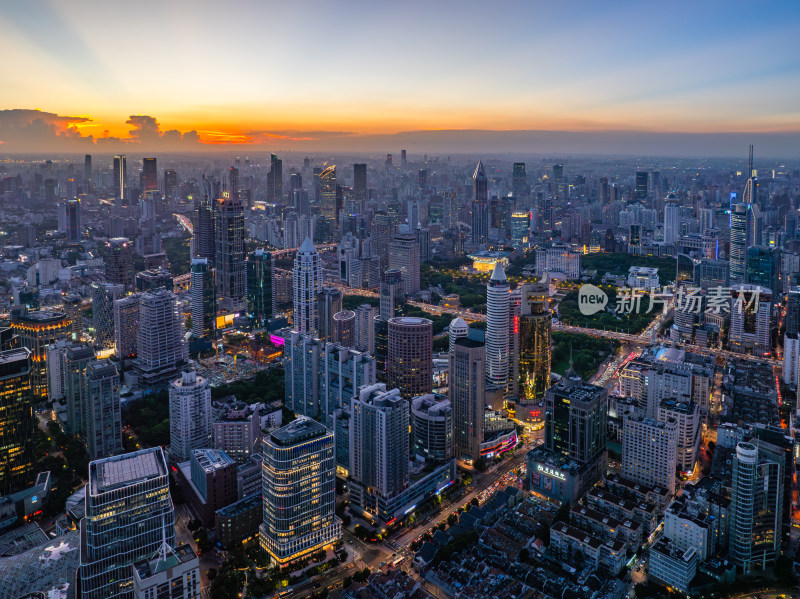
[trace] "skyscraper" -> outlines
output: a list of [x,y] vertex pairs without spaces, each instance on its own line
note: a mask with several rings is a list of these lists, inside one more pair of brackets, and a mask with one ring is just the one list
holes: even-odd
[[512,191],[515,198],[519,201],[524,199],[529,195],[526,168],[526,164],[521,162],[513,163],[512,178]]
[[216,236],[215,229],[216,223],[214,210],[215,204],[209,201],[208,195],[195,199],[195,206],[193,227],[192,256],[198,258],[205,258],[209,261],[209,265],[213,267],[216,256]]
[[71,199],[66,201],[67,233],[67,241],[71,243],[76,243],[80,241],[82,233],[81,224],[80,199]]
[[677,198],[674,193],[670,193],[665,200],[664,215],[664,243],[670,245],[675,244],[680,236],[680,207]]
[[256,328],[265,328],[269,319],[272,317],[273,295],[272,268],[272,255],[262,249],[258,249],[248,255],[246,267],[247,275],[247,309],[248,315]]
[[355,348],[359,351],[375,355],[375,327],[374,322],[376,317],[378,317],[378,309],[368,304],[361,304],[355,311]]
[[464,338],[468,336],[469,331],[469,327],[465,320],[461,317],[457,317],[452,320],[448,328],[449,344],[449,354],[453,354],[456,341],[460,338]]
[[416,317],[395,317],[388,320],[388,347],[386,367],[388,386],[392,388],[398,388],[405,399],[409,400],[413,397],[431,392],[433,383],[432,352],[433,322],[427,319]]
[[625,417],[623,427],[622,460],[622,477],[640,484],[659,486],[668,490],[671,495],[675,492],[678,433],[678,422],[671,418],[663,422],[640,416]]
[[216,241],[215,245],[216,257],[214,265],[216,270],[216,282],[220,295],[231,310],[240,307],[245,300],[246,293],[244,212],[243,205],[240,199],[224,194],[222,198],[218,199],[216,203]]
[[647,198],[648,192],[648,185],[649,173],[646,171],[638,171],[636,174],[635,191],[635,195],[636,199],[640,202],[644,202]]
[[485,393],[485,344],[465,337],[458,339],[455,343],[454,350],[449,359],[449,398],[453,414],[453,454],[455,458],[475,461],[480,458],[480,452],[484,429]]
[[106,599],[110,597],[129,597],[132,589],[132,565],[155,554],[164,541],[171,545],[175,543],[174,510],[169,490],[169,479],[167,467],[162,450],[158,447],[94,461],[89,464],[89,482],[86,489],[85,517],[80,522],[81,548],[79,573],[80,595],[81,599]]
[[521,307],[519,319],[513,326],[519,331],[519,385],[518,389],[520,403],[539,399],[550,385],[551,363],[551,345],[552,313],[549,307],[549,280],[546,274],[541,281],[521,286]]
[[140,301],[139,327],[137,333],[137,356],[135,364],[139,373],[140,383],[144,385],[152,385],[165,382],[173,379],[187,359],[187,349],[184,339],[184,323],[178,308],[175,296],[171,291],[160,290],[150,293],[142,293]]
[[275,154],[271,154],[270,159],[270,170],[268,174],[268,193],[270,201],[279,202],[283,200],[283,187],[282,164],[282,160],[278,158]]
[[390,244],[389,251],[389,268],[400,270],[402,274],[403,284],[403,290],[405,295],[412,295],[416,293],[420,290],[420,248],[414,234],[397,234]]
[[92,155],[86,154],[84,160],[84,180],[87,184],[93,181]]
[[771,322],[772,294],[769,289],[755,285],[739,284],[731,286],[731,297],[729,343],[731,351],[738,353],[750,353],[760,357],[772,351]]
[[125,205],[127,202],[127,194],[126,189],[128,185],[127,172],[127,161],[125,155],[119,155],[113,157],[114,194],[117,205]]
[[730,280],[731,284],[745,282],[746,278],[746,265],[748,242],[749,211],[747,205],[740,203],[733,206],[731,210],[730,223],[730,247],[729,258]]
[[67,410],[67,421],[65,427],[65,432],[83,437],[86,428],[84,409],[86,402],[84,398],[86,394],[83,375],[87,365],[95,359],[95,352],[91,346],[82,344],[71,344],[66,349],[63,356],[63,372],[64,394]]
[[367,198],[367,165],[362,163],[357,163],[353,166],[354,170],[353,199],[359,207]]
[[478,244],[488,242],[489,223],[488,182],[482,162],[479,161],[473,174],[473,184],[474,200],[472,210],[472,242]]
[[19,345],[30,350],[32,363],[31,374],[31,387],[36,401],[46,400],[48,391],[47,368],[47,347],[59,340],[66,340],[71,338],[71,322],[63,312],[38,311],[25,314],[12,320],[11,327],[12,331],[19,336]]
[[342,293],[338,288],[325,286],[317,295],[317,316],[318,322],[317,337],[323,341],[326,342],[335,340],[334,333],[335,328],[334,315],[342,310]]
[[6,496],[20,491],[28,487],[34,480],[33,456],[35,424],[31,383],[31,352],[25,347],[0,351],[0,448],[0,496]]
[[320,192],[320,215],[327,219],[332,223],[336,223],[336,165],[329,165],[319,174]]
[[184,370],[180,378],[170,383],[169,393],[170,455],[175,462],[187,462],[191,457],[192,450],[212,447],[212,416],[211,391],[207,379],[198,375],[194,370]]
[[122,285],[125,291],[134,291],[133,245],[128,238],[121,237],[109,239],[105,258],[105,274],[107,283]]
[[264,520],[259,529],[260,546],[280,565],[318,550],[338,540],[341,536],[341,522],[335,514],[335,446],[333,433],[321,424],[304,416],[263,437],[262,491]]
[[505,386],[508,382],[509,358],[509,284],[502,266],[498,261],[487,285],[487,317],[486,340],[486,374],[487,384],[497,387]]
[[294,323],[293,329],[301,333],[317,335],[319,330],[319,317],[317,311],[317,296],[323,286],[323,277],[320,257],[310,238],[307,237],[296,254],[293,272],[293,300],[294,308],[293,319]]
[[764,246],[750,246],[747,251],[746,272],[746,283],[763,287],[769,289],[772,293],[774,297],[778,297],[783,290],[779,276],[780,264],[780,250],[774,247]]
[[385,272],[383,280],[380,285],[380,318],[387,321],[395,316],[395,310],[403,292],[403,274],[401,269],[390,269]]
[[120,299],[114,300],[113,304],[114,316],[114,343],[116,355],[120,361],[129,360],[136,357],[137,347],[137,330],[139,323],[139,294],[132,294]]
[[142,192],[153,191],[159,191],[157,168],[157,158],[143,158],[142,183],[143,185]]
[[193,258],[191,265],[191,275],[190,304],[192,319],[192,335],[197,339],[213,339],[215,330],[216,306],[216,295],[213,269],[210,266],[207,258]]
[[85,438],[88,453],[91,459],[103,458],[118,454],[123,451],[122,442],[120,401],[120,379],[116,366],[107,359],[90,361],[86,366],[84,372],[86,429]]

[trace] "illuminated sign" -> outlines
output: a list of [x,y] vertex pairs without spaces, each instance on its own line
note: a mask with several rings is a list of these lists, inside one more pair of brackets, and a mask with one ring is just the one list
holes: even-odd
[[566,479],[566,476],[560,472],[551,468],[545,466],[541,465],[537,465],[537,471],[538,471],[546,475],[551,476],[563,481]]

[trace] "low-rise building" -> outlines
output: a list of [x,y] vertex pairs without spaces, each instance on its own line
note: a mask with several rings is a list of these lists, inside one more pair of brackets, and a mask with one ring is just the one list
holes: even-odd
[[626,560],[626,548],[625,543],[615,540],[604,541],[581,529],[559,521],[550,530],[550,550],[553,556],[571,566],[577,561],[581,561],[599,571],[615,577],[624,567]]
[[216,511],[215,516],[215,528],[218,541],[226,548],[245,539],[256,536],[263,518],[263,505],[261,495],[257,494],[245,498]]
[[155,556],[151,559],[138,562],[133,565],[133,599],[198,599],[200,595],[200,576],[198,556],[190,545],[180,545],[174,549],[165,542]]
[[689,589],[690,584],[696,574],[699,558],[698,552],[696,548],[683,549],[669,542],[666,538],[662,537],[653,545],[650,551],[649,573],[650,577],[685,592]]

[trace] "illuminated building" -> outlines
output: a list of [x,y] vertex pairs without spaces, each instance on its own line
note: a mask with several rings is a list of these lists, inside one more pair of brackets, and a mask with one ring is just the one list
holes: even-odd
[[265,328],[273,313],[272,259],[271,254],[262,249],[258,249],[248,255],[246,264],[247,278],[247,309],[248,315],[256,328]]
[[140,384],[149,385],[164,383],[173,379],[187,359],[187,349],[184,339],[184,321],[179,312],[174,294],[166,290],[159,290],[151,293],[142,293],[140,300],[139,326],[137,333],[137,357],[135,363],[139,376]]
[[319,316],[317,310],[317,296],[323,287],[323,277],[321,261],[319,254],[309,237],[306,238],[298,251],[295,258],[293,273],[293,328],[300,333],[317,335],[319,330]]
[[122,285],[125,291],[132,291],[134,287],[133,246],[129,239],[122,237],[117,237],[109,240],[106,252],[104,259],[105,263],[105,274],[107,283]]
[[344,347],[354,347],[355,343],[355,330],[356,316],[355,312],[348,310],[343,310],[333,315],[334,324],[334,328],[332,341]]
[[691,474],[694,470],[701,440],[701,417],[698,405],[690,400],[676,399],[671,398],[662,401],[659,407],[658,420],[665,423],[674,420],[677,424],[676,453],[676,467],[680,472]]
[[114,317],[114,328],[115,348],[116,354],[120,361],[127,360],[135,358],[137,349],[136,343],[139,320],[139,294],[133,294],[113,301]]
[[205,258],[209,261],[209,265],[213,268],[216,257],[216,241],[215,226],[216,226],[214,209],[215,205],[209,201],[208,194],[200,198],[195,199],[193,227],[192,252],[192,258]]
[[770,290],[775,298],[784,292],[783,291],[779,275],[780,265],[780,256],[781,252],[775,247],[763,246],[750,246],[747,251],[746,274],[746,283],[760,286]]
[[33,445],[35,426],[31,380],[32,369],[31,352],[24,347],[0,352],[0,448],[0,496],[11,495],[29,487],[34,480],[33,455]]
[[71,243],[76,243],[80,241],[81,238],[80,199],[72,199],[66,201],[67,237],[67,241]]
[[636,173],[635,191],[635,196],[638,201],[643,202],[647,199],[648,193],[648,183],[649,173],[645,171],[641,171]]
[[215,229],[216,239],[215,244],[216,258],[214,264],[216,271],[215,279],[219,294],[228,305],[228,309],[236,309],[245,301],[246,293],[244,208],[241,199],[224,194],[222,198],[218,199],[215,204]]
[[336,222],[336,165],[330,165],[320,172],[318,177],[320,188],[320,215],[332,222]]
[[523,249],[529,247],[530,227],[530,220],[529,213],[516,211],[511,213],[511,236],[512,246],[517,249]]
[[431,393],[433,384],[432,371],[432,354],[433,322],[427,319],[416,317],[396,317],[388,320],[388,346],[386,367],[388,386],[399,389],[402,396],[408,400],[415,396]]
[[487,323],[485,339],[486,343],[486,371],[487,385],[502,387],[508,383],[509,361],[509,284],[502,266],[498,262],[487,286]]
[[733,206],[730,213],[730,233],[729,268],[729,278],[731,283],[743,283],[746,279],[746,271],[747,251],[749,244],[749,221],[750,211],[747,205],[742,203],[738,203]]
[[174,510],[169,489],[169,479],[166,462],[162,450],[157,447],[91,462],[89,466],[89,481],[86,492],[85,517],[80,521],[81,551],[78,577],[81,599],[101,599],[131,596],[133,589],[133,564],[152,557],[164,542],[175,545]]
[[193,258],[191,265],[191,281],[190,304],[192,319],[192,335],[197,339],[205,339],[209,340],[214,337],[216,312],[216,295],[214,279],[214,273],[207,258]]
[[117,155],[119,156],[114,156],[113,161],[114,194],[117,205],[125,205],[127,200],[127,189],[128,185],[127,178],[127,161],[125,155]]
[[581,254],[562,244],[543,249],[536,249],[536,274],[539,276],[549,273],[551,277],[560,279],[575,280],[579,279],[581,275]]
[[473,193],[474,199],[472,207],[472,242],[478,244],[488,242],[489,223],[488,188],[488,182],[482,162],[479,161],[473,174]]
[[83,375],[87,365],[95,359],[95,351],[91,346],[82,344],[72,344],[64,350],[62,370],[63,374],[64,395],[67,408],[67,420],[64,427],[65,432],[82,437],[86,429],[84,410],[85,388],[83,384]]
[[192,371],[182,371],[180,378],[170,383],[169,394],[170,452],[172,461],[183,462],[189,460],[193,449],[207,448],[211,446],[212,426],[211,392],[207,379]]
[[[551,347],[552,313],[549,307],[549,279],[545,276],[540,282],[521,285],[521,306],[519,320],[514,325],[514,331],[519,330],[519,352],[518,356],[519,366],[519,403],[523,404],[541,398],[550,384],[551,366]],[[517,418],[521,420],[527,419],[528,415],[517,413]]]
[[480,456],[480,446],[483,441],[485,388],[485,345],[466,337],[457,340],[450,356],[449,379],[449,398],[453,413],[453,454],[456,459],[477,460]]
[[108,283],[92,283],[92,314],[94,333],[94,344],[99,348],[111,348],[115,345],[114,324],[114,301],[123,296],[124,292],[124,286]]
[[335,342],[335,322],[334,315],[342,311],[342,302],[343,294],[337,287],[324,287],[317,295],[317,308],[318,328],[316,336],[324,342]]
[[680,236],[680,226],[681,222],[680,215],[680,207],[677,199],[674,193],[670,193],[665,201],[664,214],[664,243],[670,245],[674,245],[678,240]]
[[678,422],[671,418],[663,422],[644,417],[633,417],[629,416],[624,419],[622,451],[622,468],[621,473],[624,478],[639,484],[654,485],[667,489],[671,495],[675,492],[678,433]]
[[420,247],[414,234],[398,234],[393,239],[389,247],[389,268],[398,270],[402,273],[403,286],[403,295],[412,295],[416,293],[420,290]]
[[143,166],[141,179],[143,192],[152,191],[159,191],[157,168],[157,158],[143,158]]
[[263,522],[259,530],[260,545],[278,564],[284,564],[320,549],[337,541],[342,536],[341,522],[335,514],[335,450],[333,433],[321,424],[305,417],[301,417],[291,423],[264,436],[262,471]]
[[200,587],[200,576],[198,556],[190,545],[183,544],[174,549],[164,541],[156,554],[133,565],[133,599],[197,599],[201,598]]
[[512,169],[512,192],[514,196],[518,201],[526,198],[529,194],[528,183],[525,163],[514,163]]
[[464,338],[468,336],[469,330],[469,326],[463,318],[459,317],[452,320],[448,328],[449,342],[449,354],[453,354],[456,341],[460,338]]
[[92,361],[87,364],[83,373],[85,394],[85,405],[86,425],[85,440],[88,454],[92,460],[111,456],[123,452],[121,430],[120,393],[120,378],[116,368],[112,362],[104,359]]
[[35,401],[47,399],[48,386],[46,360],[47,354],[47,346],[52,344],[61,339],[69,339],[71,335],[71,321],[64,313],[56,312],[39,311],[25,314],[12,321],[11,328],[14,333],[19,336],[19,345],[29,349],[31,353],[32,368],[31,373],[31,385]]
[[431,394],[414,397],[411,403],[411,424],[412,436],[411,447],[412,457],[420,462],[436,464],[444,463],[452,457],[453,443],[453,430],[452,409],[448,399],[438,398]]
[[[283,187],[282,164],[282,160],[278,158],[275,154],[271,154],[270,159],[270,170],[267,178],[268,196],[270,201],[275,202],[281,202],[283,199]],[[231,191],[236,191],[233,187]]]
[[472,266],[473,270],[483,273],[493,272],[498,263],[505,269],[509,263],[508,256],[510,255],[506,252],[485,250],[471,253],[467,257],[473,261]]
[[737,353],[749,353],[760,356],[770,353],[772,349],[771,328],[772,292],[768,289],[757,285],[740,284],[731,286],[730,295],[730,325],[729,340],[730,350]]
[[237,486],[237,463],[222,450],[207,448],[190,450],[190,460],[178,464],[178,480],[188,500],[188,504],[191,511],[202,523],[205,528],[214,528],[214,512],[233,503],[238,499]]

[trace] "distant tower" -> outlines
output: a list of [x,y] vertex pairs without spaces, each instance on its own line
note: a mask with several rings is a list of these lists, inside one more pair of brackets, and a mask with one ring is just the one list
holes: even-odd
[[153,191],[159,191],[157,168],[157,158],[143,158],[143,162],[142,181],[143,185],[142,192]]
[[513,164],[512,179],[512,191],[518,202],[522,199],[526,198],[529,194],[528,189],[528,184],[526,170],[526,164],[521,162]]
[[664,243],[668,245],[674,245],[680,236],[680,209],[677,198],[674,193],[670,193],[665,200],[664,215]]
[[321,216],[329,219],[331,223],[334,223],[336,218],[336,165],[330,165],[323,170],[319,175],[320,190]]
[[206,258],[194,258],[191,264],[191,273],[190,306],[192,318],[192,335],[197,339],[210,339],[214,338],[216,310],[216,295],[214,279],[214,272]]
[[67,228],[67,241],[71,243],[76,243],[80,241],[81,237],[81,228],[80,199],[72,199],[66,201],[66,214],[67,220],[66,224]]
[[390,269],[396,269],[400,270],[402,274],[404,295],[411,295],[420,291],[420,248],[414,234],[397,234],[390,244],[389,253],[389,265]]
[[730,226],[730,250],[729,261],[730,283],[743,283],[746,279],[746,264],[748,241],[748,217],[750,213],[746,204],[742,203],[738,203],[731,209]]
[[640,171],[636,173],[635,191],[635,195],[636,199],[640,202],[646,201],[648,193],[648,183],[649,175],[647,171]]
[[380,285],[380,317],[387,321],[395,316],[395,311],[397,304],[403,293],[403,275],[401,269],[390,269],[385,272],[384,279]]
[[362,163],[358,163],[354,165],[354,168],[353,200],[359,205],[367,200],[367,165]]
[[240,199],[228,196],[217,200],[216,213],[216,283],[221,297],[228,302],[229,308],[233,309],[243,304],[246,295],[244,209]]
[[117,205],[124,205],[126,200],[127,174],[127,161],[125,155],[118,155],[113,158],[114,193]]
[[320,256],[310,238],[307,237],[297,252],[294,263],[293,276],[294,330],[304,334],[317,335],[319,330],[319,317],[317,311],[317,296],[323,287],[323,276]]
[[479,244],[488,242],[489,218],[488,191],[488,182],[482,162],[479,160],[473,175],[473,187],[474,195],[472,221],[472,241]]
[[261,248],[248,255],[246,267],[247,273],[247,290],[248,314],[256,328],[265,328],[268,321],[272,316],[273,294],[272,267],[272,255]]
[[128,238],[121,237],[109,239],[107,252],[105,258],[105,274],[107,283],[122,285],[126,291],[133,291],[134,285],[133,244]]
[[84,163],[84,179],[86,183],[91,183],[93,180],[92,155],[86,153]]
[[486,340],[486,374],[487,384],[498,387],[506,385],[508,381],[509,363],[509,311],[510,307],[509,284],[501,264],[498,261],[487,287],[487,317]]
[[283,196],[282,160],[278,158],[275,154],[271,154],[270,159],[270,171],[268,174],[268,194],[271,201],[278,202],[282,200]]
[[211,266],[213,267],[216,256],[215,242],[216,244],[214,204],[209,201],[208,194],[195,200],[195,210],[193,226],[192,255],[197,258],[206,258]]

